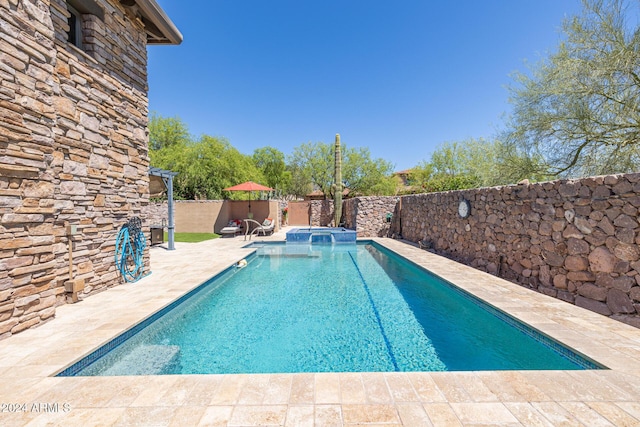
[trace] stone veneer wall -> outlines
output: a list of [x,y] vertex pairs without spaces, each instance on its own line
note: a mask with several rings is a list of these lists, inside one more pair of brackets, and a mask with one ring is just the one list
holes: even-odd
[[[403,196],[401,203],[401,233],[403,238],[415,242],[421,241],[436,252],[549,295],[635,326],[640,328],[640,226],[638,222],[640,203],[640,173],[531,184],[448,192]],[[471,201],[471,215],[465,219],[458,217],[457,208],[462,197]]]
[[[148,225],[159,225],[163,224],[166,226],[168,223],[168,201],[158,201],[156,202],[150,202],[143,210],[143,215],[146,219]],[[173,212],[175,220],[175,202],[173,206],[174,207]]]
[[[117,0],[95,0],[104,10],[104,20],[83,14],[84,51],[66,42],[68,12],[64,0],[1,0],[0,5],[0,172],[0,337],[5,337],[35,325],[54,316],[56,305],[64,303],[64,282],[69,279],[69,244],[73,249],[73,279],[85,279],[85,296],[122,282],[114,266],[114,251],[116,234],[121,225],[133,216],[140,215],[148,200],[147,114],[146,35],[139,21],[129,19]],[[68,239],[65,224],[77,225],[78,234]]]
[[394,214],[397,205],[400,197],[386,197],[371,196],[367,197],[358,197],[345,200],[343,204],[343,218],[345,227],[356,231],[358,237],[388,237],[392,223],[386,221],[387,214]]

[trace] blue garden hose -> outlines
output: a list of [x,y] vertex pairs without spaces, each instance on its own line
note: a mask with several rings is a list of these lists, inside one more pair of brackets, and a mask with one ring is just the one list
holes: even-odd
[[115,251],[115,262],[118,270],[126,282],[134,282],[138,280],[143,276],[144,264],[143,256],[146,245],[146,239],[142,231],[140,218],[134,217],[122,226],[117,236]]

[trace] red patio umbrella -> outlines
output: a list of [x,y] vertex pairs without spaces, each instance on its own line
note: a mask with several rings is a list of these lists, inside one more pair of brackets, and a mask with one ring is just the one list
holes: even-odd
[[249,214],[251,211],[251,191],[272,191],[273,189],[260,184],[256,183],[252,181],[248,181],[243,183],[223,189],[226,191],[249,191]]

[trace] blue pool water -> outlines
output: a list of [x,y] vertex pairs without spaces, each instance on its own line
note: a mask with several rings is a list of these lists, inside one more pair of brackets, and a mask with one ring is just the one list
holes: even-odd
[[165,310],[64,371],[60,375],[132,375],[230,373],[487,370],[524,369],[584,369],[598,366],[492,308],[482,304],[433,275],[375,244],[327,245],[300,245],[266,244],[258,249],[245,268],[231,268]]

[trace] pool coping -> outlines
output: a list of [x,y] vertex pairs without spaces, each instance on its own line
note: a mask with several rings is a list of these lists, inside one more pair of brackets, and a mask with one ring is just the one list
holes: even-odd
[[[58,307],[56,318],[42,326],[0,341],[0,404],[25,404],[9,412],[0,412],[0,425],[34,425],[62,422],[66,425],[129,425],[139,422],[157,425],[352,425],[361,424],[412,425],[522,425],[591,424],[597,419],[604,425],[640,425],[640,330],[422,250],[409,243],[385,238],[371,239],[483,300],[610,369],[593,371],[498,371],[423,373],[361,373],[150,376],[130,377],[50,377],[59,371],[244,257],[252,251],[241,238],[216,239],[196,244],[177,244],[175,252],[153,247],[151,251],[153,273],[138,282],[115,287],[76,304]],[[258,240],[283,240],[286,230]]]

